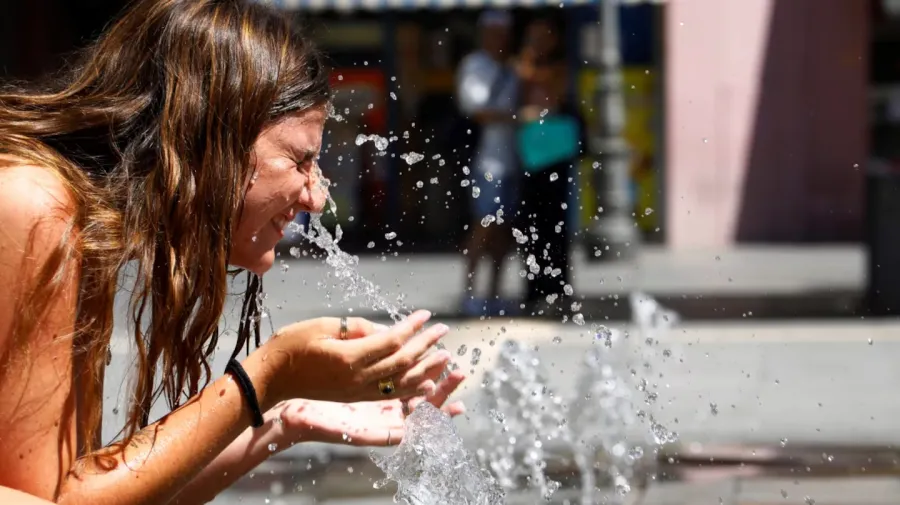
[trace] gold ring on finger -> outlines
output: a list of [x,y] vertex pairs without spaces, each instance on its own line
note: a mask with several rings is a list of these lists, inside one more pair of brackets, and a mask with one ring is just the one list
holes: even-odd
[[340,318],[340,323],[339,338],[342,340],[346,340],[348,336],[348,318],[345,316]]
[[382,395],[387,396],[391,395],[395,391],[395,387],[394,383],[392,379],[385,379],[378,382],[378,388]]

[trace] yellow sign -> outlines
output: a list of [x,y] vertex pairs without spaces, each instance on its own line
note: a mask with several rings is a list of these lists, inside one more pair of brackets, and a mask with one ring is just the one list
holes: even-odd
[[[656,157],[656,135],[655,122],[657,110],[654,104],[655,77],[648,67],[626,67],[623,71],[623,84],[625,95],[626,121],[623,134],[631,149],[631,169],[633,210],[643,231],[653,231],[658,225],[658,214],[656,210],[659,188],[655,161]],[[581,204],[580,227],[586,227],[597,213],[596,189],[593,181],[594,171],[592,164],[595,160],[588,159],[582,162],[579,178]],[[596,124],[597,116],[595,101],[595,82],[598,71],[594,69],[583,69],[578,76],[578,94],[585,120],[589,128]]]

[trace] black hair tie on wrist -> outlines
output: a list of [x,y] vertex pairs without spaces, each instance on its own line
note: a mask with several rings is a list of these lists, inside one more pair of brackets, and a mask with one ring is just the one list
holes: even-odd
[[264,426],[264,419],[258,401],[255,389],[248,375],[239,362],[232,358],[228,363],[225,369],[226,373],[231,373],[237,382],[248,404],[252,418],[252,427],[257,428]]

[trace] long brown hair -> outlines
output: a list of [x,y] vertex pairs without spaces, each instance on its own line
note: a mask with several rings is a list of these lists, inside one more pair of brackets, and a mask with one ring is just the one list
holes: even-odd
[[[89,387],[83,400],[86,417],[77,434],[86,453],[96,449],[101,417],[102,381],[113,325],[113,305],[119,275],[128,262],[135,266],[129,317],[137,349],[136,378],[124,433],[125,442],[147,422],[151,404],[164,395],[172,409],[208,383],[211,375],[209,361],[214,351],[227,292],[232,233],[252,171],[250,152],[263,128],[284,115],[326,104],[330,98],[328,75],[321,57],[292,18],[252,0],[137,0],[83,55],[81,62],[42,89],[19,87],[0,90],[0,154],[54,169],[66,183],[76,207],[72,228],[20,301],[12,331],[15,342],[26,342],[64,281],[67,258],[80,260],[75,346]],[[249,342],[251,329],[258,335],[260,279],[250,274],[239,331],[239,347]]]

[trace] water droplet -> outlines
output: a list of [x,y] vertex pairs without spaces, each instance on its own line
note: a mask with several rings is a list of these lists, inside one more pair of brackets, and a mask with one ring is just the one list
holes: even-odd
[[397,233],[392,231],[385,234],[385,239],[390,240],[392,240],[396,238],[397,237]]
[[416,187],[420,189],[423,188],[424,184],[424,182],[420,180],[416,182]]
[[484,179],[489,182],[493,181],[493,176],[491,172],[485,172],[484,175]]
[[559,344],[562,342],[562,338],[559,336],[555,336],[552,340],[554,344]]
[[648,207],[649,208],[645,208],[644,213],[645,216],[649,216],[650,215],[654,212],[653,209]]
[[804,499],[805,504],[808,505],[815,505],[816,501],[812,498],[808,496],[805,496]]
[[581,313],[578,313],[572,316],[572,320],[575,324],[579,325],[583,325],[585,324],[584,317]]
[[491,224],[496,221],[496,219],[494,215],[488,214],[482,218],[481,223],[482,227],[487,227]]
[[474,366],[475,365],[477,365],[480,361],[480,359],[482,352],[478,347],[472,349],[471,356],[470,364]]
[[424,159],[424,155],[415,152],[411,152],[400,155],[400,158],[404,160],[408,165],[412,165],[419,162]]
[[568,296],[572,296],[574,293],[574,288],[569,284],[565,284],[563,290],[564,288],[564,293]]
[[393,100],[397,100],[397,95],[392,90],[389,95]]
[[780,442],[781,447],[785,447],[787,445],[788,441],[788,439],[786,438],[782,438],[781,437]]
[[269,444],[268,445],[268,450],[271,452],[273,452],[277,451],[278,447],[279,446],[275,443],[271,443]]
[[873,340],[872,338],[868,338],[867,341],[868,345],[873,345]]
[[367,248],[369,249],[373,249],[375,247],[375,243],[374,241],[370,241],[369,243],[368,241]]
[[464,356],[467,351],[467,347],[464,343],[462,346],[461,344],[457,350],[457,355],[460,356]]
[[480,195],[481,190],[480,189],[478,186],[472,186],[472,197],[474,198],[478,198]]
[[710,411],[713,416],[717,416],[719,412],[718,409],[717,404],[715,403],[710,403]]
[[555,172],[554,172],[550,174],[549,179],[550,181],[554,181],[558,180],[558,174]]
[[251,237],[251,241],[253,242],[257,242],[258,238],[256,235],[254,235]]

